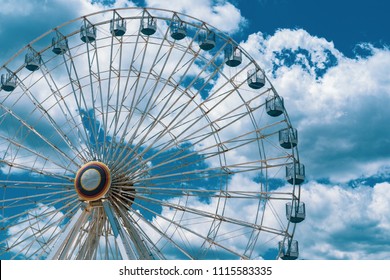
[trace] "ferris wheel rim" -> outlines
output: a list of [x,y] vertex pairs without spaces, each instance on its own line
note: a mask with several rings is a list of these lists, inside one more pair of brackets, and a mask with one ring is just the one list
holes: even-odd
[[[127,8],[122,8],[124,9],[112,9],[104,11],[102,11],[90,14],[67,22],[62,25],[51,30],[37,38],[16,54],[5,64],[0,69],[1,71],[4,67],[4,69],[9,70],[7,67],[8,64],[17,57],[21,55],[23,52],[32,47],[33,44],[43,38],[58,31],[58,28],[80,20],[84,20],[90,16],[103,13],[115,12],[116,11],[124,10]],[[222,222],[222,217],[218,217],[218,207],[215,211],[214,216],[215,214],[215,216],[212,221],[218,223],[219,221],[219,225],[217,225],[216,225],[215,229],[212,227],[210,227],[209,232],[206,236],[208,236],[211,232],[211,231],[215,232],[215,236],[218,232],[218,230],[219,226]],[[241,48],[240,48],[251,62],[255,65],[258,66],[255,60]],[[267,76],[265,76],[272,89],[274,93],[274,94],[278,95],[276,91],[270,81],[269,81]],[[297,148],[293,148],[292,151],[293,156],[298,156],[298,153]],[[284,113],[287,123],[291,126],[287,113],[287,111],[284,112]],[[171,10],[157,9],[151,9],[152,10],[156,10],[170,12],[174,14],[176,14],[176,12],[170,11]],[[155,203],[159,203],[164,204],[171,206],[169,207],[174,207],[174,205],[171,205],[161,201]],[[150,10],[146,8],[135,8],[133,9],[142,10]],[[186,203],[185,205],[187,211],[192,211],[192,209],[186,206]],[[248,227],[252,229],[252,230],[256,227],[248,224]],[[222,202],[222,203],[226,203],[227,199],[227,195]],[[260,208],[261,204],[261,200],[259,200],[258,205],[258,209]],[[16,70],[15,74],[19,72],[23,67],[23,64],[17,72]],[[237,222],[233,219],[229,220],[233,223]],[[211,218],[211,213],[207,214],[208,213],[205,213],[206,217],[208,214]],[[288,233],[288,228],[290,224],[289,222],[286,230]],[[245,253],[239,256],[241,257],[245,257]],[[207,238],[203,237],[204,242],[206,242]],[[65,38],[67,38],[71,36],[72,35],[66,35]],[[222,211],[224,211],[225,207],[221,207]],[[236,43],[229,37],[231,42],[232,42]],[[220,198],[219,196],[219,202],[222,197],[223,197],[222,194]],[[225,165],[228,166],[228,165],[225,159]],[[43,53],[47,51],[49,47],[47,49],[43,51]],[[189,196],[184,197],[188,200]],[[295,231],[295,224],[292,224],[294,228]],[[222,190],[220,188],[220,193],[222,193]],[[70,171],[70,168],[65,169]],[[176,212],[177,214],[177,212],[179,208],[177,208]],[[166,232],[168,232],[168,228],[167,227]],[[201,23],[205,24],[207,23],[203,22]],[[218,136],[218,133],[214,134]],[[223,155],[224,157],[224,153],[220,153]],[[171,223],[171,226],[175,224]],[[224,190],[223,190],[224,193],[226,191]],[[184,212],[181,214],[184,215]],[[216,30],[218,29],[212,28]],[[259,69],[263,69],[261,68],[259,67]],[[263,215],[265,214],[263,211]],[[260,218],[263,219],[264,217]],[[247,110],[249,110],[248,107]],[[102,115],[104,114],[103,112]],[[206,119],[208,118],[207,116]],[[134,203],[136,202],[131,202]],[[257,222],[257,217],[256,220]],[[173,232],[172,235],[173,237]]]

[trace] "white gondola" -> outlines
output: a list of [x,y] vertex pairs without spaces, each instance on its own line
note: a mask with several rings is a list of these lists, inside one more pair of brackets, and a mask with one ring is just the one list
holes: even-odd
[[13,91],[16,87],[16,78],[13,74],[9,74],[9,73],[7,74],[2,74],[1,77],[1,89],[5,91],[9,92]]
[[126,22],[125,20],[120,18],[115,18],[117,19],[111,20],[110,25],[110,31],[113,36],[121,37],[122,36],[126,33]]
[[242,54],[241,50],[237,46],[233,44],[229,44],[224,50],[224,54],[225,56],[224,62],[227,63],[225,64],[231,67],[235,67],[241,64],[242,60]]
[[40,55],[37,53],[33,51],[29,51],[25,56],[25,62],[26,66],[24,67],[30,71],[35,71],[39,69],[41,65],[42,60]]
[[286,216],[289,221],[293,223],[298,223],[302,222],[305,218],[305,203],[296,201],[292,201],[294,202],[290,202],[286,203]]
[[187,34],[187,27],[185,23],[179,20],[175,20],[171,22],[170,30],[170,34],[173,39],[177,40],[181,40],[185,38]]
[[292,240],[288,238],[287,237],[284,241],[280,241],[279,244],[279,257],[284,260],[295,260],[297,259],[299,255],[299,251],[298,242],[297,240]]
[[287,128],[279,131],[279,142],[280,146],[286,149],[290,149],[297,146],[298,142],[298,133],[296,129],[294,128]]
[[305,179],[305,167],[304,165],[299,163],[300,162],[296,162],[287,166],[286,167],[286,180],[291,184],[295,185],[299,185],[303,183]]
[[262,88],[265,84],[265,75],[261,70],[257,69],[249,69],[247,73],[247,78],[248,86],[252,88],[253,89],[258,89]]
[[284,101],[282,97],[280,96],[268,96],[266,99],[266,111],[269,116],[276,117],[281,115],[284,111]]
[[216,43],[216,37],[215,33],[209,30],[203,30],[201,31],[200,31],[198,39],[199,43],[199,47],[203,50],[207,51],[212,49],[215,47]]
[[52,38],[52,49],[53,53],[58,54],[56,55],[61,55],[67,52],[68,48],[68,46],[67,39],[61,36],[57,36],[57,37]]
[[80,39],[85,43],[90,43],[95,41],[96,39],[96,27],[92,25],[89,23],[85,23],[81,26],[80,31]]
[[154,18],[150,16],[148,16],[141,19],[140,32],[148,36],[152,35],[156,32],[157,28],[157,20]]

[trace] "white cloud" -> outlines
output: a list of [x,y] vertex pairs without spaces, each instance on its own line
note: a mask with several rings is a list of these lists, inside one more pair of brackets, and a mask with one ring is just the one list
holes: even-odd
[[11,15],[13,16],[17,15],[18,16],[24,16],[28,15],[32,12],[34,11],[34,5],[36,6],[37,5],[36,1],[22,0],[15,2],[17,1],[7,0],[3,0],[1,3],[0,15],[7,16]]
[[390,63],[390,51],[386,49],[378,49],[368,45],[372,54],[366,57],[347,58],[334,47],[332,42],[313,36],[302,30],[286,30],[278,30],[274,35],[265,37],[260,33],[250,35],[247,41],[242,43],[243,48],[247,50],[267,72],[279,94],[285,98],[285,105],[294,126],[298,127],[302,162],[306,163],[309,176],[313,178],[329,178],[335,181],[345,182],[360,176],[373,176],[381,166],[385,165],[390,155],[385,153],[390,141],[389,131],[385,127],[390,115],[386,106],[390,101],[390,78],[386,73]]
[[300,257],[304,259],[390,259],[389,249],[390,239],[389,229],[390,227],[390,217],[388,214],[390,210],[390,183],[384,183],[376,184],[373,188],[362,185],[356,188],[352,188],[338,185],[332,186],[311,182],[303,186],[302,194],[302,198],[306,205],[306,220],[297,226],[296,237],[300,244]]
[[[310,55],[311,62],[317,67],[324,68],[326,63],[329,58],[329,53],[338,59],[344,56],[334,47],[333,42],[330,42],[325,39],[310,35],[308,32],[302,29],[293,30],[289,29],[281,29],[276,31],[274,35],[266,36],[260,32],[249,35],[247,40],[241,44],[244,49],[249,52],[256,61],[267,71],[272,71],[275,65],[284,65],[285,61],[275,55],[285,50],[297,51],[300,50],[306,50]],[[300,62],[308,62],[301,58]]]
[[222,31],[232,33],[239,31],[246,21],[244,17],[241,14],[239,9],[232,4],[225,0],[220,1],[212,0],[187,1],[177,0],[165,1],[153,0],[147,0],[146,2],[148,7],[168,9],[186,14],[200,19]]

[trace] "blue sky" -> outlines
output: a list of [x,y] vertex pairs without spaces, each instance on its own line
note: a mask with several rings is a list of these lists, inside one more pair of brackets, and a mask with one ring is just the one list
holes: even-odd
[[240,9],[243,16],[248,18],[248,32],[254,32],[261,31],[268,34],[273,34],[276,29],[283,28],[301,28],[307,31],[312,35],[322,37],[334,42],[336,48],[348,56],[353,56],[356,44],[364,42],[369,42],[377,46],[389,45],[390,39],[390,35],[384,31],[384,26],[388,25],[387,18],[388,2],[379,0],[367,1],[351,1],[347,0],[341,1],[334,0],[324,1],[296,0],[297,1],[279,0],[259,0],[255,1],[233,1]]
[[82,15],[105,8],[141,5],[177,10],[199,18],[228,33],[246,49],[267,72],[277,90],[285,99],[290,118],[300,133],[300,155],[306,165],[308,177],[303,187],[302,196],[307,205],[307,220],[298,227],[296,235],[301,245],[301,257],[307,259],[390,259],[390,112],[388,108],[390,101],[390,33],[388,29],[388,14],[390,3],[378,0],[364,1],[255,0],[251,1],[237,0],[208,0],[190,1],[176,0],[166,1],[156,0],[134,1],[119,0],[115,1],[57,0],[48,1],[40,0],[0,0],[0,61],[1,65],[20,49],[41,34],[62,23]]

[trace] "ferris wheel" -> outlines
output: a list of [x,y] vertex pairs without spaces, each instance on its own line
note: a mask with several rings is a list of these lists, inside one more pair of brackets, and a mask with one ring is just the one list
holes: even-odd
[[305,206],[300,197],[300,186],[305,180],[305,169],[298,156],[298,133],[289,120],[284,103],[263,70],[237,42],[211,25],[187,15],[167,10],[143,8],[123,8],[94,13],[68,22],[42,35],[17,53],[1,68],[0,115],[0,259],[254,259],[264,257],[298,259],[298,244],[294,236],[297,224],[305,219]]

